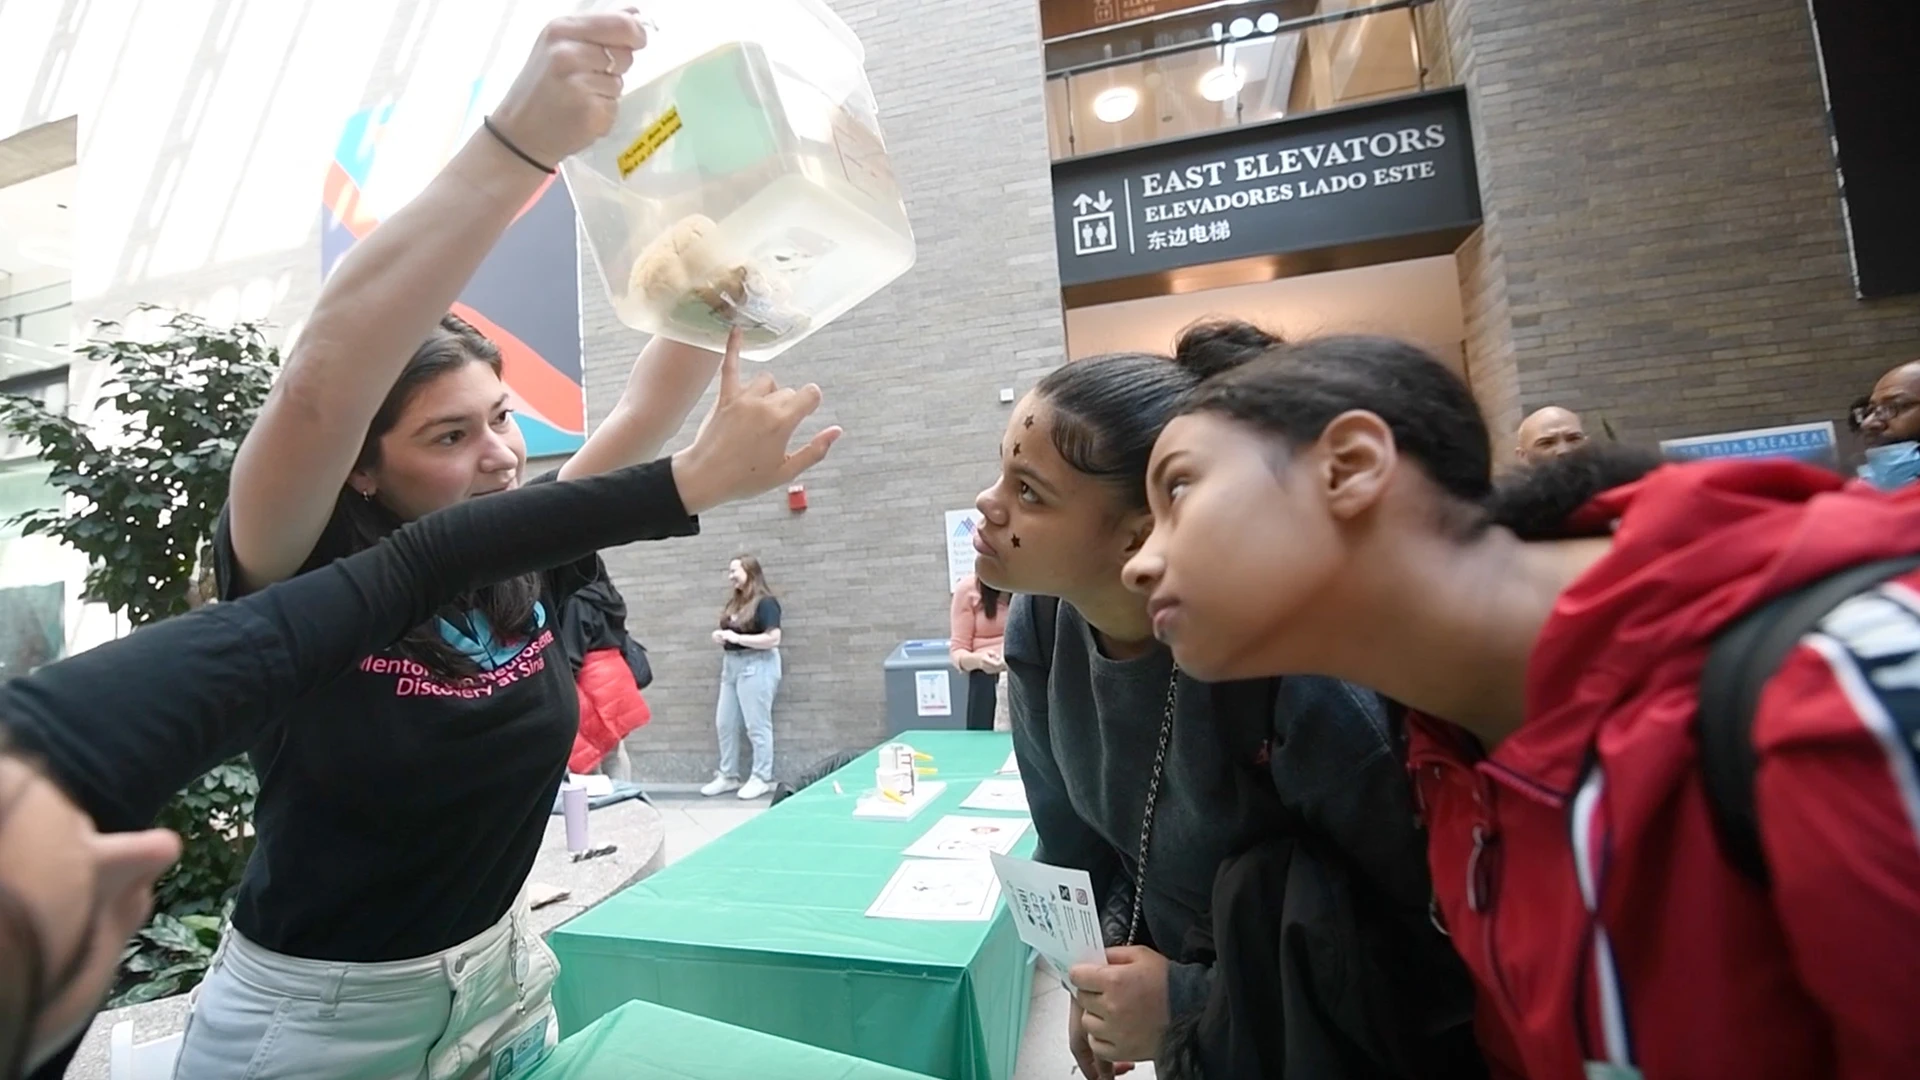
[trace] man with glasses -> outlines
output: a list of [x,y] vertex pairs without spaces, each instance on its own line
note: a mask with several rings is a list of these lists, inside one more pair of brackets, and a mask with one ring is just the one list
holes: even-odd
[[1867,460],[1860,470],[1861,477],[1881,488],[1891,490],[1920,478],[1920,359],[1893,368],[1880,378],[1867,398],[1854,404],[1850,412],[1850,426],[1860,433],[1867,450]]

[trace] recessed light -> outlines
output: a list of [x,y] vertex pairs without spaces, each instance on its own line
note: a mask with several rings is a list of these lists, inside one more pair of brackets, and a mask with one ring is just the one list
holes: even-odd
[[1243,38],[1253,34],[1256,25],[1253,20],[1244,16],[1235,19],[1229,24],[1228,31],[1233,38]]
[[1222,102],[1236,95],[1244,84],[1244,75],[1235,68],[1221,65],[1206,72],[1199,81],[1198,90],[1202,97],[1211,102]]
[[1277,30],[1281,21],[1277,14],[1270,12],[1259,16],[1257,23],[1257,27],[1260,32],[1270,34]]
[[1093,110],[1096,117],[1103,122],[1118,123],[1131,117],[1136,110],[1139,102],[1139,93],[1131,87],[1114,87],[1100,93],[1093,101]]

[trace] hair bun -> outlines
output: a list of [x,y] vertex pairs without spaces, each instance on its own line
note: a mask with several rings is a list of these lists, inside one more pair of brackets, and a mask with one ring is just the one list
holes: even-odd
[[1243,320],[1220,318],[1194,323],[1183,330],[1176,345],[1173,361],[1198,378],[1203,380],[1233,369],[1285,343],[1283,339]]
[[1571,520],[1577,512],[1600,493],[1634,482],[1664,464],[1660,454],[1643,447],[1613,444],[1589,444],[1574,452],[1526,467],[1500,479],[1483,505],[1488,522],[1507,528],[1523,541],[1572,539],[1594,534],[1574,530]]

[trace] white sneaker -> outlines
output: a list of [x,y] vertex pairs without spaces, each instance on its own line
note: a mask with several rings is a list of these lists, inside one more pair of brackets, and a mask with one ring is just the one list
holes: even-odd
[[700,794],[707,797],[712,797],[724,794],[740,788],[741,784],[739,780],[716,773],[713,779],[700,789]]
[[742,800],[752,800],[760,798],[768,794],[772,789],[772,785],[757,777],[750,777],[744,785],[740,786],[737,797]]

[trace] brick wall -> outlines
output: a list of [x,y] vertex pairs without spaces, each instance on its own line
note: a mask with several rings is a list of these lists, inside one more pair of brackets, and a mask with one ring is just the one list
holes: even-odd
[[1920,354],[1920,296],[1863,303],[1854,299],[1807,6],[1799,0],[1723,0],[1686,4],[1660,0],[1447,0],[1455,63],[1471,87],[1488,224],[1479,244],[1462,252],[1463,282],[1469,295],[1469,353],[1478,381],[1498,378],[1507,335],[1519,392],[1517,408],[1505,409],[1497,392],[1482,399],[1490,414],[1504,416],[1554,402],[1605,415],[1623,438],[1649,439],[1803,420],[1833,419],[1886,368]]
[[1498,462],[1502,451],[1513,443],[1508,436],[1519,425],[1519,387],[1507,301],[1506,280],[1495,225],[1486,225],[1474,232],[1455,254],[1459,275],[1465,329],[1464,348],[1466,377],[1486,419]]
[[[1483,224],[1456,252],[1464,327],[1463,350],[1468,380],[1487,420],[1496,461],[1502,460],[1500,453],[1511,441],[1505,435],[1518,425],[1519,387],[1512,340],[1506,278],[1497,209],[1487,201],[1485,188],[1489,164],[1485,141],[1476,137],[1476,165],[1483,192]],[[1469,109],[1477,136],[1482,126],[1474,60],[1470,0],[1449,0],[1420,10],[1429,17],[1437,10],[1443,12],[1452,73],[1469,88]]]
[[[647,694],[656,719],[628,742],[640,775],[665,781],[703,778],[712,768],[719,651],[708,638],[724,596],[724,570],[736,552],[757,554],[786,607],[785,678],[774,712],[779,770],[788,775],[835,748],[869,745],[883,735],[881,660],[902,639],[945,635],[948,598],[942,511],[967,507],[992,476],[1008,407],[997,400],[1001,387],[1024,388],[1065,357],[1052,222],[1037,13],[1033,0],[906,4],[893,0],[832,0],[864,43],[892,158],[905,189],[919,247],[918,264],[905,278],[770,366],[783,383],[819,382],[827,399],[820,418],[848,431],[827,462],[806,476],[812,509],[791,515],[781,493],[709,514],[697,540],[637,546],[608,554],[608,562],[633,611],[630,626],[651,651],[657,681]],[[602,417],[618,395],[629,361],[645,339],[615,322],[591,264],[585,266],[589,420]]]

